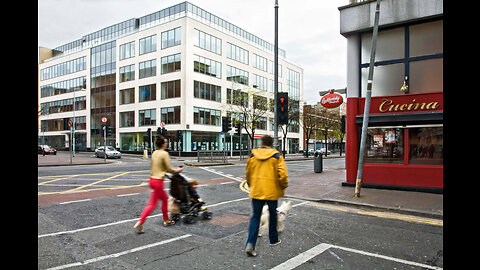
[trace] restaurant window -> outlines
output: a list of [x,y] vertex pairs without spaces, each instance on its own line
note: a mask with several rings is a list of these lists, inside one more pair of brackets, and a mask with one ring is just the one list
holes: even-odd
[[367,134],[367,138],[365,156],[365,163],[391,163],[404,164],[404,128],[397,128],[393,127],[383,128],[373,127],[375,128],[368,128]]
[[441,165],[443,165],[443,127],[420,127],[416,128],[409,128],[409,164]]

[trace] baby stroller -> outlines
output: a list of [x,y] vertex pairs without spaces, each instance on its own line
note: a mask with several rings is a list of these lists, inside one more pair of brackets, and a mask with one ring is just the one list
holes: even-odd
[[168,177],[171,181],[170,188],[170,195],[175,198],[175,203],[178,205],[180,210],[179,213],[172,214],[171,219],[178,223],[183,213],[184,217],[183,218],[184,223],[188,224],[195,223],[198,216],[201,211],[202,213],[202,219],[211,219],[213,214],[205,209],[207,208],[201,207],[206,203],[202,201],[196,201],[192,200],[192,193],[189,181],[184,178],[181,174],[177,173],[172,175]]

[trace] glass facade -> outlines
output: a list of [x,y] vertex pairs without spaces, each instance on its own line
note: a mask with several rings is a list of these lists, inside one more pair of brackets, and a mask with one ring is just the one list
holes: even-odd
[[[403,93],[399,90],[405,80],[409,90],[404,94],[413,94],[431,92],[443,92],[443,20],[437,20],[428,22],[407,25],[385,30],[379,30],[378,35],[377,48],[375,56],[375,66],[374,81],[372,91],[372,96],[398,95]],[[361,57],[361,82],[360,80],[361,89],[360,96],[365,97],[372,40],[372,32],[361,34],[361,47],[360,51]]]
[[[113,41],[91,48],[91,92],[90,107],[91,111],[90,128],[91,134],[90,147],[92,150],[104,144],[104,140],[101,135],[102,117],[107,117],[108,121],[107,123],[115,132],[116,128],[116,107],[115,103],[116,97],[116,42]],[[107,138],[107,144],[115,148],[115,136]]]

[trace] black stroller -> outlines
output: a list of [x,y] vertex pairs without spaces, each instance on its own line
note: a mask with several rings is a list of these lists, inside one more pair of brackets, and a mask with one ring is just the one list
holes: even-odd
[[201,207],[206,203],[202,201],[193,202],[192,197],[192,193],[190,184],[181,174],[177,173],[172,175],[168,177],[171,181],[170,188],[170,195],[175,198],[175,203],[179,206],[180,212],[176,214],[172,214],[171,219],[178,223],[182,215],[184,215],[183,219],[184,223],[189,224],[195,223],[198,216],[201,211],[202,213],[202,219],[211,219],[213,214],[205,209],[207,208]]

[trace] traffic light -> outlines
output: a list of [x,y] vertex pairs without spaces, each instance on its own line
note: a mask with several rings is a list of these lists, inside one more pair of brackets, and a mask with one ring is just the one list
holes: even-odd
[[148,143],[150,143],[152,139],[152,133],[151,128],[148,128],[147,131]]
[[282,93],[277,93],[277,124],[280,125],[288,124],[288,93],[286,92],[280,92]]
[[101,126],[101,130],[100,134],[101,132],[101,137],[105,137],[106,132],[108,128],[108,125],[104,124],[102,125]]
[[229,117],[222,117],[222,130],[225,134],[226,133],[230,130],[231,130],[231,118]]
[[235,129],[236,134],[239,136],[241,136],[241,123],[239,122],[237,122]]
[[177,140],[180,141],[182,140],[182,132],[179,130],[177,130],[176,135]]
[[346,130],[346,119],[345,115],[342,115],[341,118],[340,132],[344,134]]
[[107,137],[108,137],[112,136],[115,132],[115,131],[114,127],[108,126],[107,127]]

